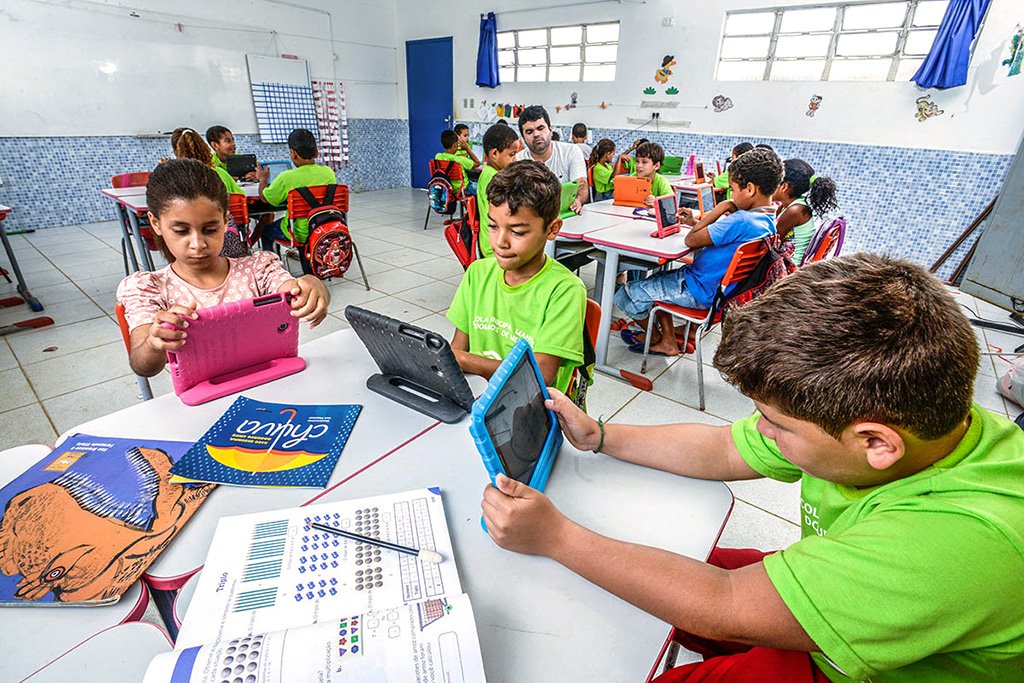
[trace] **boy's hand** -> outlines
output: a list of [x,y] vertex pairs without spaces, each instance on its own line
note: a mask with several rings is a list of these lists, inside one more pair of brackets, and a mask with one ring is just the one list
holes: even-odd
[[255,171],[251,171],[243,176],[243,180],[251,182],[259,182],[259,176],[257,170],[253,170]]
[[545,407],[553,411],[558,419],[559,425],[564,435],[575,448],[582,451],[592,451],[599,445],[600,437],[600,427],[597,422],[577,406],[563,393],[554,388],[548,387],[550,398],[545,403]]
[[292,316],[300,318],[310,323],[310,328],[315,328],[326,317],[330,296],[322,281],[311,275],[305,275],[293,281],[294,285],[288,290],[292,297]]
[[[175,305],[164,311],[158,311],[150,328],[147,340],[150,345],[159,351],[176,351],[186,344],[187,333],[184,329],[189,327],[189,321],[199,318],[195,312],[196,303],[194,302],[187,306]],[[165,323],[178,329],[170,329],[163,327]]]
[[258,182],[265,183],[269,180],[270,172],[269,167],[264,166],[260,165],[254,172]]
[[687,207],[678,207],[676,216],[679,221],[684,224],[693,227],[696,223],[696,218],[695,220],[691,209]]
[[577,214],[581,214],[583,204],[582,200],[578,197],[570,204],[570,209]]
[[489,484],[484,491],[481,507],[488,532],[497,545],[507,550],[534,555],[550,555],[557,546],[568,519],[558,511],[548,498],[538,491],[503,474],[496,477],[497,487]]
[[655,203],[655,199],[653,194],[647,196],[644,200],[644,205],[649,208],[653,208]]

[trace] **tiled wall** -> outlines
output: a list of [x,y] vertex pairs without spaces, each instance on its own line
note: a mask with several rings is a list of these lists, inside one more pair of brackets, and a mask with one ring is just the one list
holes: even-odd
[[[8,229],[33,228],[37,229],[113,219],[113,207],[98,191],[110,185],[110,177],[118,173],[151,169],[161,157],[170,156],[169,138],[140,138],[132,136],[98,136],[94,137],[0,138],[0,203],[15,208],[5,223]],[[339,182],[349,184],[354,192],[410,185],[409,168],[408,122],[404,120],[374,119],[353,119],[349,121],[350,164],[339,173]],[[289,159],[287,145],[259,143],[258,135],[240,135],[236,136],[239,153],[255,153],[260,160]]]

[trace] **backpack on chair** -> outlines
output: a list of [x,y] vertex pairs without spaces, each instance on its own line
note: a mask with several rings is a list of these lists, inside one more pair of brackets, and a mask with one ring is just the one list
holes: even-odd
[[343,276],[351,264],[353,253],[351,236],[346,223],[347,219],[346,214],[333,205],[337,185],[328,185],[323,202],[318,200],[306,186],[295,189],[311,208],[308,218],[309,233],[304,250],[304,257],[313,275],[322,280]]
[[457,162],[449,160],[443,164],[435,161],[436,165],[432,164],[434,170],[428,183],[427,190],[431,209],[436,213],[448,216],[453,215],[458,201],[458,194],[453,186],[449,174]]
[[766,237],[764,240],[766,248],[765,252],[749,274],[741,281],[734,286],[730,292],[723,297],[721,287],[711,307],[720,307],[723,317],[731,310],[740,306],[754,299],[768,289],[771,285],[794,272],[796,268],[787,252],[782,250],[775,237]]
[[444,236],[446,240],[460,264],[465,269],[480,256],[479,241],[479,232],[480,228],[477,213],[476,197],[469,197],[465,202],[465,207],[462,218],[458,220],[452,219],[445,221]]

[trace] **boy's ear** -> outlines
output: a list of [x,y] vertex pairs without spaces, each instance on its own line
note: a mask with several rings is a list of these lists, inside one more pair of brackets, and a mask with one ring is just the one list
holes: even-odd
[[555,240],[563,224],[563,219],[556,217],[548,226],[546,230],[547,234],[546,238],[548,241]]
[[904,456],[907,447],[899,432],[885,424],[874,422],[858,422],[847,429],[855,441],[855,448],[862,452],[868,465],[876,470],[883,471],[897,463]]

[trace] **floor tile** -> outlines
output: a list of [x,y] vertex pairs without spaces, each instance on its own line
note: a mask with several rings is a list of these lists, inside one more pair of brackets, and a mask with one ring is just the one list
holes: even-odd
[[396,294],[397,297],[426,309],[437,312],[446,311],[450,306],[458,287],[449,283],[437,281],[431,282]]
[[736,498],[756,507],[796,524],[800,524],[800,518],[801,490],[799,482],[788,483],[766,478],[728,482],[730,488]]
[[8,370],[10,369],[19,367],[17,360],[6,341],[4,338],[0,338],[0,371]]
[[385,296],[370,302],[366,305],[368,309],[399,320],[405,322],[415,322],[422,318],[432,314],[433,312],[398,298],[391,296]]
[[36,403],[37,399],[21,368],[15,367],[10,369],[0,371],[0,409],[0,413]]
[[[98,318],[62,326],[18,333],[9,336],[8,341],[22,365],[37,362],[53,357],[71,353],[120,340],[120,331],[116,324],[108,318]],[[43,351],[52,347],[53,351]]]
[[123,341],[118,341],[24,365],[24,371],[40,399],[50,398],[132,373]]
[[42,401],[43,405],[53,421],[58,433],[62,434],[82,423],[133,405],[139,402],[138,386],[134,375],[128,375]]
[[655,425],[681,423],[698,423],[724,426],[727,422],[707,413],[703,413],[694,409],[663,397],[647,392],[640,392],[617,412],[611,421],[621,424]]
[[597,372],[593,385],[588,389],[587,400],[587,411],[589,415],[596,417],[603,417],[607,421],[612,419],[623,408],[641,392],[626,382],[617,380]]
[[317,327],[311,329],[307,323],[303,322],[300,327],[300,336],[299,340],[300,344],[305,343],[334,332],[350,328],[350,326],[340,313],[337,316],[328,314],[325,318]]
[[450,258],[424,259],[407,265],[406,268],[423,275],[437,279],[443,279],[457,276],[461,277],[464,272],[463,268],[453,256],[448,257]]
[[394,294],[416,288],[430,285],[438,281],[432,278],[410,271],[402,269],[397,269],[386,274],[386,277],[380,277],[370,284],[372,287],[387,294]]
[[0,414],[0,450],[28,444],[42,444],[52,447],[57,435],[39,403],[34,403],[30,405]]
[[6,309],[0,309],[0,325],[11,324],[18,321],[41,316],[46,316],[52,318],[55,326],[59,326],[101,317],[107,314],[88,298],[80,293],[80,299],[58,303],[51,303],[42,298],[38,299],[44,306],[44,311],[37,313],[32,312],[25,306]]
[[794,524],[746,503],[737,499],[718,543],[719,548],[752,548],[764,551],[773,551],[786,548],[800,539],[800,527]]
[[[705,393],[705,410],[711,414],[729,421],[739,420],[751,414],[754,410],[754,404],[726,382],[714,368],[705,365],[703,374]],[[688,356],[674,364],[654,382],[654,392],[694,408],[699,408],[699,395],[697,377],[697,363]]]
[[362,307],[370,307],[369,303],[386,295],[381,292],[373,289],[367,290],[360,284],[348,282],[329,287],[331,299],[328,309],[330,313],[342,314],[346,306],[351,305]]

